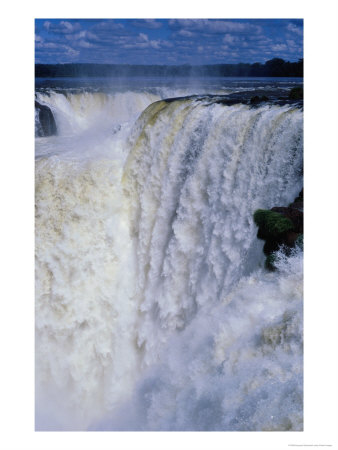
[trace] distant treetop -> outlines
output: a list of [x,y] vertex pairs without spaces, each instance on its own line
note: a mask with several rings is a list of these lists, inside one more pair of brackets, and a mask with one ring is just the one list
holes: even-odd
[[192,66],[187,64],[181,65],[140,65],[118,64],[90,64],[86,63],[66,64],[35,64],[35,77],[45,78],[66,77],[101,77],[148,76],[207,76],[230,77],[303,77],[303,58],[296,62],[288,62],[276,57],[267,61],[263,64],[258,62],[251,64],[247,63],[206,65]]

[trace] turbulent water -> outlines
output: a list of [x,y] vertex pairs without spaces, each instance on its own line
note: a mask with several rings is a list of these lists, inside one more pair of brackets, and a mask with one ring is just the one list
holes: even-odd
[[[293,84],[272,80],[175,86],[165,81],[155,86],[153,80],[146,87],[82,85],[53,86],[45,81],[37,88],[36,101],[52,111],[57,130],[56,135],[36,137],[36,429],[44,430],[301,430],[303,426],[302,361],[302,254],[299,248],[288,259],[281,255],[276,273],[263,270],[264,254],[251,216],[256,209],[288,205],[302,189],[302,146],[303,114],[298,104],[265,102],[254,108],[243,101],[228,105],[223,95],[269,88],[286,90]],[[36,129],[39,136],[41,116],[36,115]]]

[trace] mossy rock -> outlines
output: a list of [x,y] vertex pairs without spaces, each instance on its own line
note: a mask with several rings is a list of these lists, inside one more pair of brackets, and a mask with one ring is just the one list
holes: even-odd
[[265,96],[262,96],[260,97],[256,95],[256,96],[251,97],[250,102],[250,104],[256,104],[270,100],[269,99],[269,98]]
[[299,234],[296,240],[295,245],[299,247],[302,251],[303,249],[303,244],[304,246],[303,241],[304,241],[303,234]]
[[277,254],[273,253],[269,255],[268,255],[265,261],[265,269],[269,270],[270,271],[276,271],[276,267],[275,265],[276,259],[276,255]]
[[266,240],[263,249],[263,253],[267,256],[278,250],[282,244],[283,243],[279,240]]
[[302,210],[297,209],[293,207],[274,207],[270,209],[272,211],[280,214],[291,221],[294,227],[294,231],[298,233],[302,233],[303,231],[303,214]]
[[282,214],[269,210],[258,209],[260,210],[256,210],[253,217],[256,224],[259,228],[259,231],[257,235],[260,239],[271,240],[281,239],[285,234],[285,233],[294,229],[294,226],[290,219],[286,218]]
[[304,99],[303,98],[303,87],[295,87],[294,89],[293,87],[289,93],[289,99],[296,100]]

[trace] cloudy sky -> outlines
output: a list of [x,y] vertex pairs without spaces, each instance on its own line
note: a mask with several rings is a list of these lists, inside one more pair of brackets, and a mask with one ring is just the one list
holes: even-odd
[[35,19],[35,54],[37,63],[78,63],[147,64],[210,64],[248,62],[264,62],[275,57],[290,61],[296,61],[303,56],[303,21],[298,19],[134,19]]

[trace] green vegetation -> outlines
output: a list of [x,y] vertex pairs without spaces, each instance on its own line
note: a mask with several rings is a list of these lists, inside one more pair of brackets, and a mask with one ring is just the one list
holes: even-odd
[[291,90],[289,94],[289,99],[298,100],[304,99],[303,98],[303,88],[301,87],[296,87],[292,89]]
[[275,271],[276,269],[275,265],[274,264],[276,260],[276,256],[275,253],[272,253],[268,255],[265,261],[265,268],[270,271]]
[[303,250],[303,234],[299,234],[297,238],[295,243],[296,245],[296,246],[300,247],[301,250]]
[[282,214],[274,212],[269,210],[264,210],[260,209],[254,212],[254,220],[259,229],[257,236],[261,239],[268,240],[274,240],[279,238],[283,234],[294,229],[294,226],[290,219],[286,218]]
[[118,64],[87,64],[83,63],[69,64],[35,64],[35,76],[44,78],[63,77],[85,77],[110,76],[114,77],[137,76],[209,76],[232,77],[303,77],[303,58],[296,62],[287,62],[280,58],[274,58],[262,64],[257,62],[253,64],[246,63],[230,64],[199,65],[193,66],[187,64],[183,65],[140,65]]
[[295,206],[302,207],[303,203],[303,188],[290,207],[275,207],[270,210],[259,209],[255,211],[253,216],[255,224],[258,226],[257,238],[265,240],[263,251],[266,256],[265,265],[265,269],[269,271],[273,271],[277,270],[276,265],[276,261],[280,252],[288,258],[292,253],[292,249],[297,248],[303,249],[303,213]]

